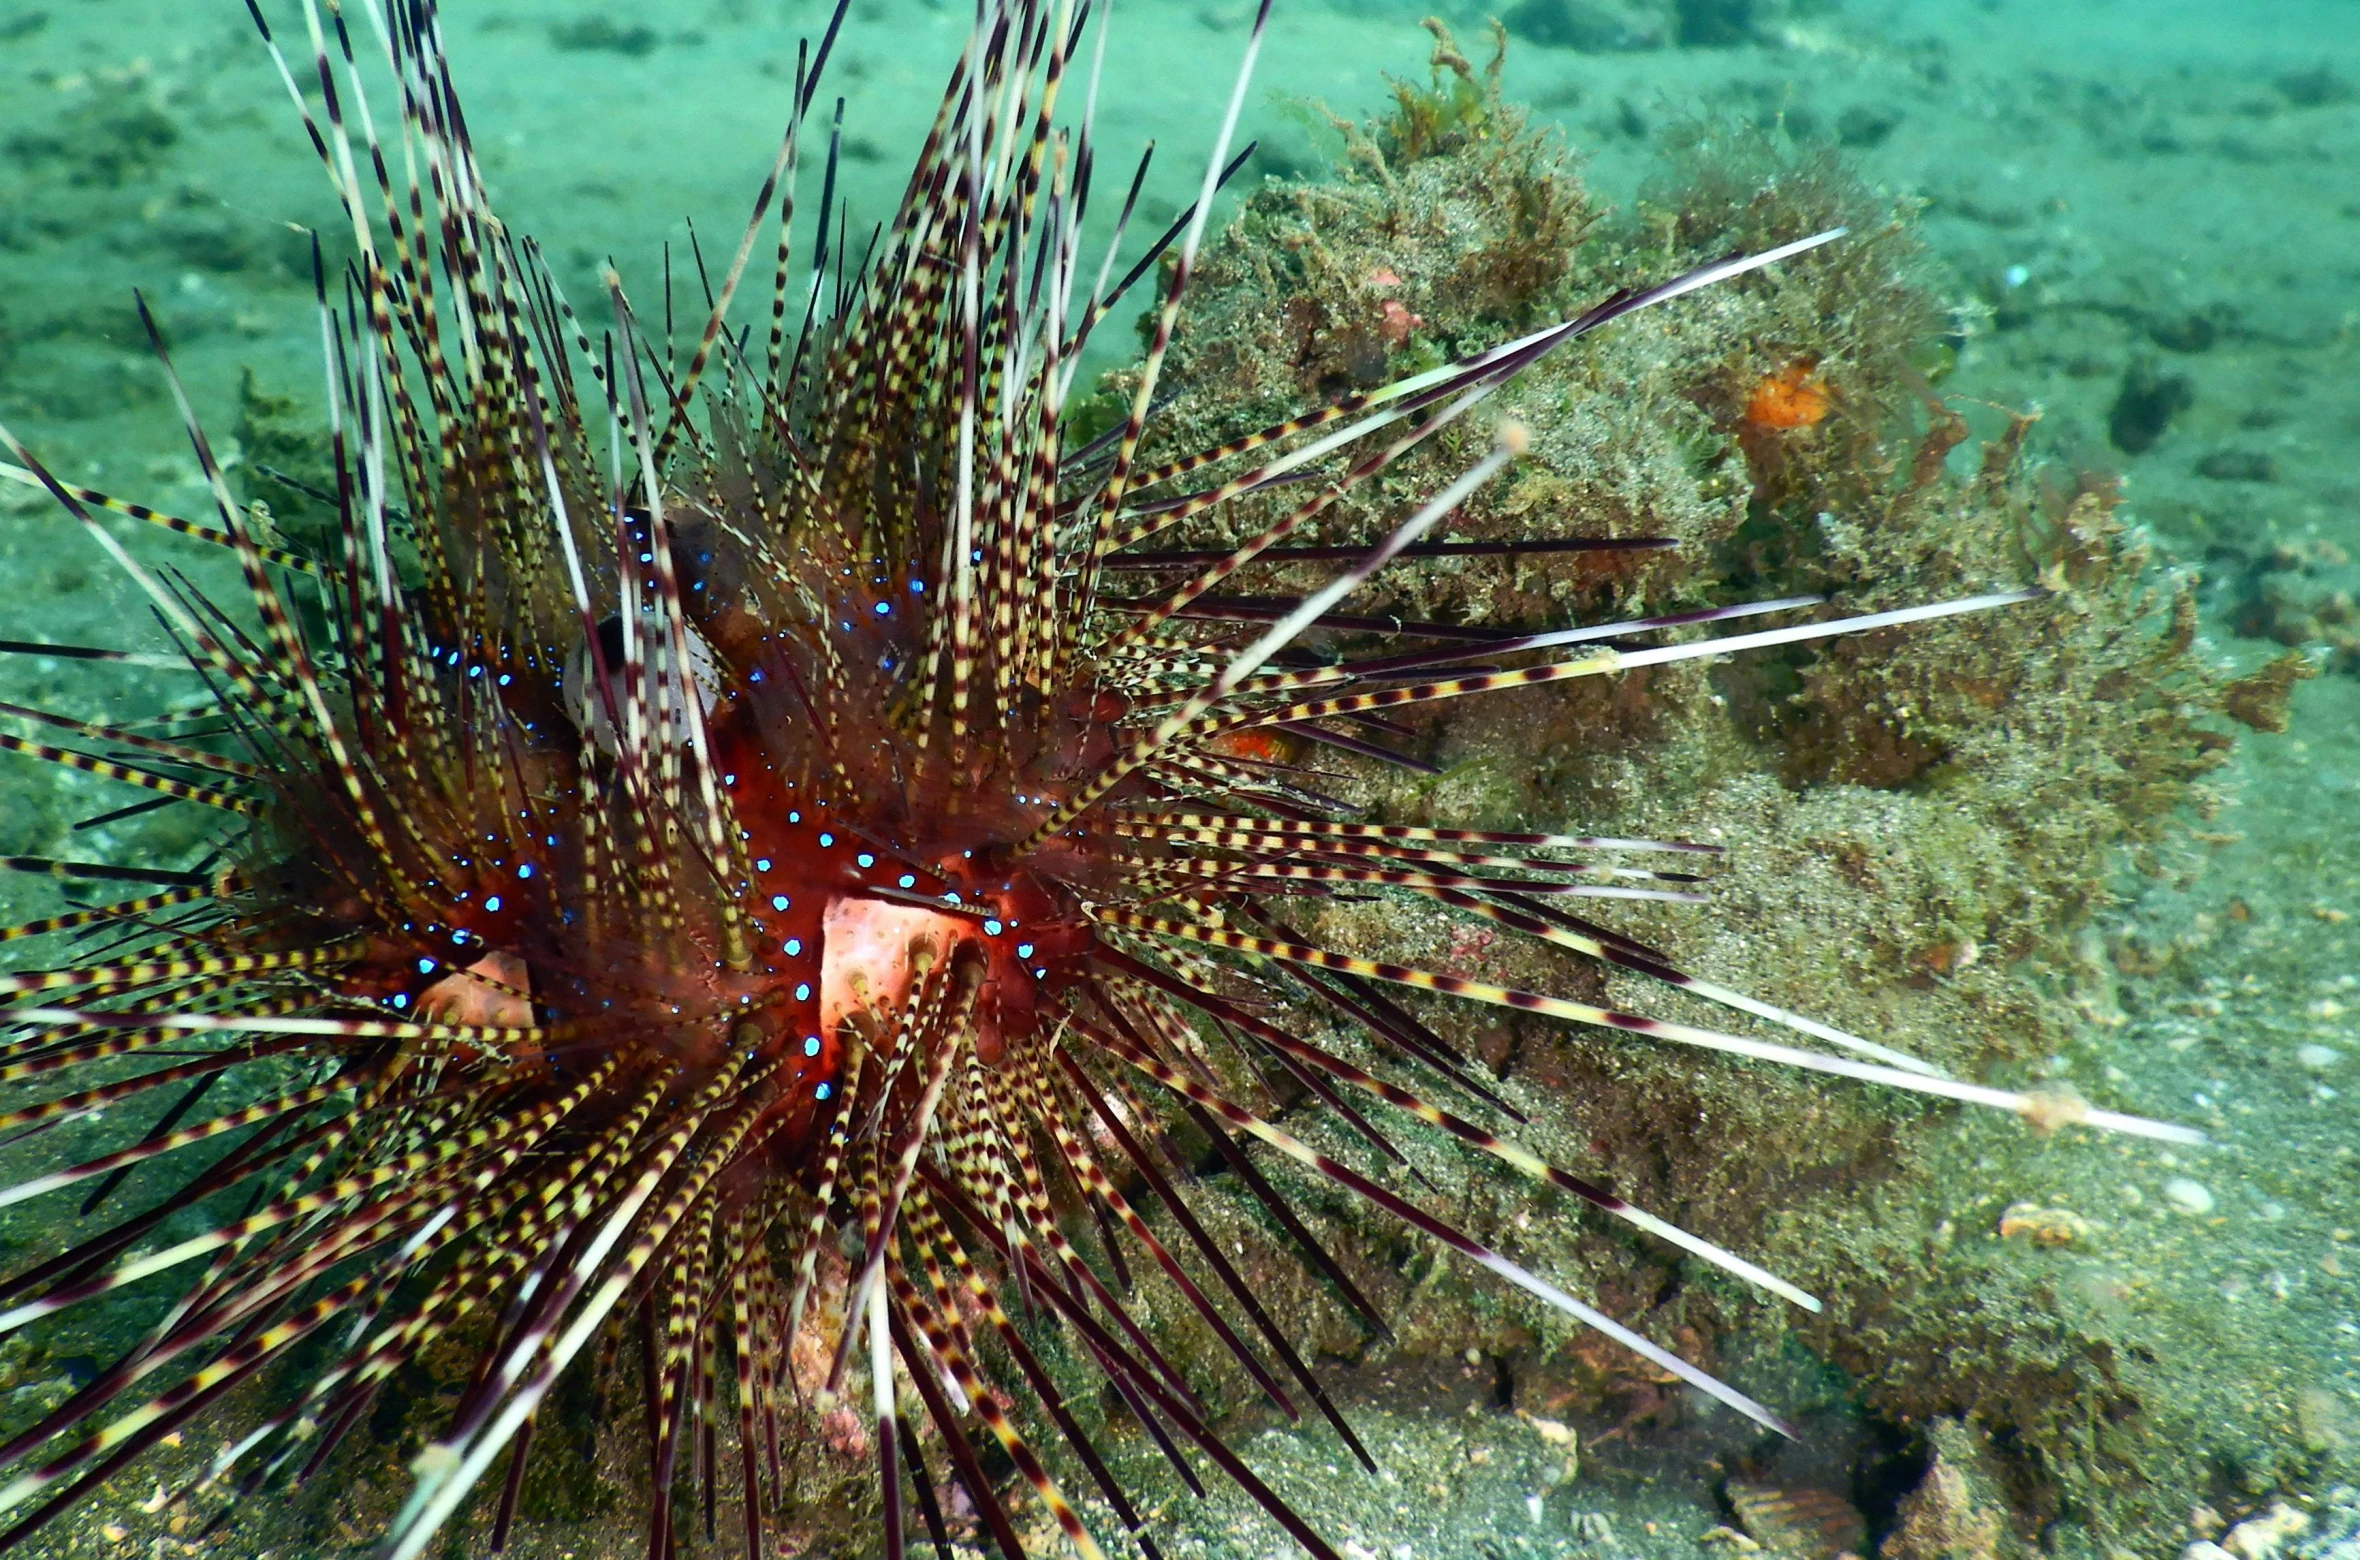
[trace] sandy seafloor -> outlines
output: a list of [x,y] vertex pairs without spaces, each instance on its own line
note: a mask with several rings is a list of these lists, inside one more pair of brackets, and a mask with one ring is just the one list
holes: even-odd
[[[2239,667],[2336,632],[2360,558],[2360,3],[2166,0],[1848,0],[1769,14],[1753,39],[1725,47],[1569,48],[1519,40],[1507,90],[1562,126],[1604,200],[1626,199],[1649,176],[1654,136],[1690,113],[1779,121],[1796,140],[1839,139],[1870,182],[1918,201],[1953,313],[1959,367],[1943,388],[1989,427],[2002,407],[2039,405],[2042,455],[2125,472],[2131,512],[2170,557],[2203,573],[2208,652]],[[2052,1069],[2217,1132],[2218,1147],[2178,1159],[2113,1145],[2062,1146],[2018,1166],[2046,1183],[1958,1188],[1960,1229],[1979,1239],[2008,1202],[2068,1203],[2100,1223],[2106,1262],[2232,1373],[2257,1360],[2309,1384],[2323,1441],[2314,1503],[2337,1477],[2360,1483],[2360,857],[2360,656],[2351,652],[2296,694],[2290,731],[2242,740],[2198,859],[2175,881],[2129,882],[2090,946],[2087,1031]],[[226,432],[244,369],[273,391],[315,396],[317,339],[294,224],[327,221],[325,185],[236,0],[0,0],[0,415],[65,476],[166,507],[203,508],[193,467],[132,316],[133,285],[155,298],[200,411]],[[775,144],[795,41],[816,7],[770,0],[572,5],[560,0],[453,1],[445,23],[479,147],[507,222],[541,238],[579,297],[606,255],[645,293],[684,215],[723,249]],[[1369,1395],[1356,1413],[1387,1474],[1364,1480],[1322,1435],[1257,1434],[1249,1449],[1355,1559],[1686,1554],[1717,1520],[1708,1477],[1626,1449],[1597,1448],[1569,1482],[1561,1449],[1488,1406],[1487,1379],[1476,1373]],[[1150,135],[1163,148],[1148,215],[1167,216],[1192,180],[1245,32],[1246,0],[1122,0],[1109,61],[1108,140],[1116,161]],[[1274,171],[1316,166],[1299,103],[1372,112],[1388,70],[1422,76],[1428,44],[1407,1],[1280,0],[1247,117]],[[963,11],[908,0],[859,0],[839,58],[854,209],[882,213],[967,23]],[[0,491],[0,636],[148,645],[137,601],[72,526],[42,504]],[[92,793],[13,757],[0,772],[0,850],[49,849]],[[1231,1499],[1176,1519],[1168,1554],[1255,1557],[1286,1552],[1279,1534]],[[7,697],[104,712],[109,681],[22,657],[0,664]],[[2131,373],[2184,382],[2185,403],[2146,447],[2126,451],[2109,424]],[[223,1533],[207,1551],[243,1555],[271,1545],[268,1523]],[[78,854],[155,842],[128,825],[75,838]],[[57,1552],[107,1553],[106,1535],[84,1526],[42,1540]],[[2202,1183],[2211,1211],[2180,1212],[2162,1190],[2175,1175]],[[40,887],[0,881],[0,906],[39,914]]]

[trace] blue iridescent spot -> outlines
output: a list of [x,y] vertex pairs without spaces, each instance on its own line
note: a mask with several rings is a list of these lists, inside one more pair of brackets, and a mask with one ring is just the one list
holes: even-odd
[[501,898],[495,895],[488,898],[485,904],[486,912],[496,913],[500,910],[502,902]]
[[790,902],[789,897],[785,895],[774,895],[771,902],[775,911],[784,911],[789,908]]
[[889,615],[891,608],[890,604],[886,602],[877,602],[874,609],[879,616]]
[[799,956],[802,950],[802,945],[799,938],[789,938],[784,945],[784,952],[791,957]]
[[398,1009],[407,1007],[409,1003],[409,997],[405,994],[396,993],[391,999],[392,1005]]
[[1033,955],[1034,945],[1027,943],[1021,943],[1017,945],[1016,952],[1019,958],[1029,958]]
[[913,888],[916,880],[913,874],[903,874],[897,880],[898,886],[904,889],[909,889]]
[[517,870],[517,874],[520,879],[530,879],[534,874],[534,867],[529,863],[522,863]]
[[811,986],[807,983],[799,983],[795,994],[797,1002],[809,1000],[811,993]]
[[437,968],[437,962],[430,958],[421,957],[417,962],[418,971],[422,974],[431,973]]
[[862,852],[856,856],[857,865],[864,869],[873,867],[875,863],[875,858],[872,853]]
[[819,1055],[822,1047],[818,1036],[809,1036],[804,1042],[803,1050],[806,1057],[815,1057]]
[[772,862],[770,858],[758,858],[755,863],[757,870],[764,872],[772,871]]
[[815,1088],[815,1098],[822,1101],[829,1099],[831,1092],[831,1085],[823,1082]]
[[799,823],[801,820],[800,812],[791,810],[788,815],[788,820],[790,824]]
[[995,918],[984,920],[983,927],[988,936],[999,936],[1004,929],[1002,922]]
[[818,843],[823,848],[833,847],[834,839],[833,833],[823,832],[818,836]]

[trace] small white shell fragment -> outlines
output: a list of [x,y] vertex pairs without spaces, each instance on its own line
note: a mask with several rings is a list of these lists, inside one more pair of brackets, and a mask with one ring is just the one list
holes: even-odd
[[2238,1560],[2272,1560],[2287,1541],[2305,1531],[2311,1525],[2309,1515],[2286,1502],[2278,1502],[2267,1512],[2237,1524],[2221,1539],[2221,1547]]
[[2194,1216],[2199,1216],[2210,1213],[2216,1204],[2213,1195],[2202,1183],[2186,1177],[2174,1177],[2164,1183],[2162,1190],[2166,1200],[2178,1211]]

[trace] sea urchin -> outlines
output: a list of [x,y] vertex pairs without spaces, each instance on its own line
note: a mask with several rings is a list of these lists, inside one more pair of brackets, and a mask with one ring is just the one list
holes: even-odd
[[[196,1275],[141,1339],[3,1449],[11,1544],[262,1372],[282,1372],[277,1397],[203,1472],[231,1492],[316,1470],[406,1363],[454,1342],[475,1362],[383,1550],[410,1560],[504,1462],[490,1548],[506,1541],[538,1415],[586,1349],[643,1343],[650,1557],[675,1553],[675,1487],[734,1487],[750,1555],[774,1538],[781,1469],[812,1409],[865,1390],[888,1556],[902,1552],[905,1494],[940,1534],[939,1459],[1010,1560],[1022,1549],[993,1468],[1014,1469],[1083,1555],[1100,1551],[1055,1470],[1083,1478],[1147,1554],[1154,1541],[1030,1340],[1060,1328],[1189,1483],[1192,1446],[1320,1557],[1333,1553],[1212,1431],[1191,1383],[1121,1299],[1124,1245],[1159,1270],[1278,1408],[1307,1398],[1366,1461],[1352,1430],[1191,1205],[1189,1142],[1218,1157],[1347,1303],[1383,1323],[1254,1165],[1284,1155],[1769,1427],[1771,1412],[1252,1108],[1253,1068],[1281,1071],[1385,1158],[1390,1111],[1800,1305],[1811,1297],[1494,1134],[1507,1107],[1397,993],[1402,987],[2024,1113],[2170,1137],[2177,1129],[1953,1080],[1903,1055],[1678,972],[1660,955],[1566,908],[1580,899],[1692,898],[1699,844],[1360,823],[1256,733],[1388,757],[1376,712],[2029,601],[2027,590],[1698,639],[1671,631],[1818,606],[1799,598],[1470,642],[1403,622],[1383,655],[1311,654],[1301,641],[1379,570],[1433,556],[1566,546],[1422,540],[1520,453],[1517,427],[1481,429],[1484,403],[1520,370],[1612,321],[1839,239],[1829,232],[1609,298],[1577,317],[1183,458],[1146,461],[1160,368],[1186,297],[1267,15],[1257,19],[1197,201],[1121,280],[1080,245],[1095,160],[1090,110],[1061,121],[1089,6],[985,0],[898,210],[855,257],[834,196],[835,138],[815,222],[796,218],[797,176],[835,26],[799,61],[784,145],[690,351],[649,336],[614,280],[585,324],[538,255],[489,211],[428,0],[366,0],[367,27],[400,105],[381,136],[343,14],[304,6],[317,83],[307,92],[255,14],[350,223],[341,283],[317,260],[337,528],[324,548],[280,546],[239,503],[182,396],[219,525],[186,521],[63,483],[3,430],[15,480],[43,485],[141,587],[211,696],[200,717],[138,729],[8,705],[65,736],[0,744],[221,815],[217,870],[19,860],[12,865],[155,890],[5,932],[112,938],[66,967],[2,976],[0,1080],[66,1086],[0,1117],[35,1132],[156,1089],[178,1100],[136,1143],[0,1190],[10,1205],[216,1144],[170,1195],[0,1285],[6,1330],[173,1268]],[[1289,908],[1333,896],[1409,896],[1652,978],[1796,1036],[1789,1044],[1643,1017],[1316,947],[1289,926]],[[1160,260],[1163,292],[1126,418],[1069,448],[1068,398],[1089,333]],[[1411,450],[1462,450],[1460,474],[1369,541],[1288,544]],[[233,612],[123,548],[101,512],[150,521],[233,552],[249,599]],[[1240,570],[1330,561],[1340,572],[1295,598],[1223,596]],[[767,338],[730,323],[756,244],[776,224]],[[228,1192],[248,1198],[235,1218],[151,1250],[164,1221]],[[1385,1077],[1305,1037],[1311,1016],[1359,1026]],[[1144,550],[1200,516],[1251,536],[1208,553]],[[1111,1284],[1066,1232],[1086,1208],[1104,1233]]]

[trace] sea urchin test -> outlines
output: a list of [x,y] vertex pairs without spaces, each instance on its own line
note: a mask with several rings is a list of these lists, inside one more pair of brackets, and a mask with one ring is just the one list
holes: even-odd
[[[1366,715],[2035,602],[2009,589],[1850,618],[1800,597],[1466,642],[1403,623],[1383,656],[1302,654],[1378,571],[1455,553],[1563,550],[1563,542],[1427,540],[1521,457],[1526,432],[1486,406],[1519,371],[1620,320],[1843,240],[1830,231],[1615,294],[1575,317],[1187,455],[1151,460],[1161,374],[1223,180],[1268,10],[1256,20],[1194,202],[1160,238],[1084,245],[1104,21],[1069,3],[984,3],[898,209],[858,257],[839,241],[835,149],[811,118],[837,26],[798,59],[783,143],[690,350],[651,334],[615,278],[581,304],[489,209],[430,3],[369,0],[351,16],[304,5],[300,47],[265,38],[340,201],[353,259],[341,279],[316,263],[336,530],[320,548],[279,546],[234,499],[193,408],[179,401],[218,514],[183,520],[67,483],[5,431],[9,479],[44,487],[146,595],[211,702],[175,736],[9,705],[58,736],[0,744],[219,816],[223,868],[17,861],[145,892],[6,930],[15,939],[110,928],[116,954],[5,977],[3,1078],[40,1091],[0,1125],[31,1132],[177,1085],[183,1104],[139,1141],[0,1190],[14,1204],[158,1161],[175,1189],[5,1283],[5,1330],[163,1273],[185,1288],[148,1330],[4,1449],[10,1544],[188,1425],[223,1434],[193,1499],[217,1503],[316,1470],[407,1364],[456,1346],[474,1360],[384,1540],[393,1560],[422,1555],[473,1499],[506,1544],[540,1416],[568,1371],[609,1371],[620,1338],[644,1359],[647,1549],[675,1553],[675,1487],[727,1485],[751,1556],[778,1552],[782,1474],[825,1404],[861,1403],[888,1556],[904,1550],[906,1501],[937,1525],[947,1476],[1010,1557],[1022,1551],[997,1460],[1085,1556],[1123,1529],[1152,1555],[1152,1525],[1075,1416],[1035,1340],[1054,1327],[1179,1467],[1209,1461],[1316,1556],[1334,1551],[1214,1433],[1196,1386],[1070,1240],[1060,1217],[1084,1207],[1168,1283],[1278,1410],[1309,1402],[1365,1463],[1351,1425],[1199,1218],[1171,1130],[1208,1144],[1349,1305],[1375,1314],[1252,1163],[1284,1157],[1767,1427],[1776,1413],[1578,1297],[1579,1275],[1532,1272],[1251,1106],[1216,1035],[1289,1072],[1355,1123],[1400,1116],[1798,1306],[1815,1300],[1752,1262],[1666,1223],[1493,1130],[1513,1113],[1398,994],[1405,989],[2028,1116],[2183,1141],[2179,1128],[1953,1079],[1906,1055],[1707,981],[1562,907],[1577,900],[1692,900],[1697,843],[1369,822],[1240,741],[1275,731],[1386,758]],[[1634,972],[1739,1016],[1728,1029],[1667,1021],[1318,945],[1289,916],[1338,893],[1415,902]],[[1144,277],[1160,281],[1127,409],[1100,438],[1072,437],[1066,410],[1089,336]],[[1414,451],[1465,448],[1461,467],[1354,546],[1287,545]],[[108,529],[111,511],[229,551],[243,598],[214,604]],[[1249,621],[1201,610],[1223,580],[1278,558],[1335,572]],[[1239,522],[1211,556],[1154,549],[1197,519]],[[163,1245],[149,1237],[198,1204],[243,1212]],[[1165,583],[1136,598],[1106,587],[1145,559]],[[1379,1072],[1314,1037],[1357,1026]]]

